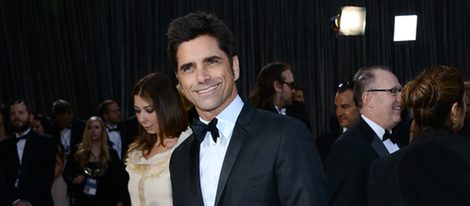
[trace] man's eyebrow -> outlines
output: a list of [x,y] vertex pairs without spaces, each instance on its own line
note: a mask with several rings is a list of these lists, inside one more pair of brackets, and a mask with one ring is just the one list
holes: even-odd
[[203,59],[205,63],[206,62],[214,60],[221,60],[222,58],[223,57],[215,56],[209,56],[211,57],[207,57]]

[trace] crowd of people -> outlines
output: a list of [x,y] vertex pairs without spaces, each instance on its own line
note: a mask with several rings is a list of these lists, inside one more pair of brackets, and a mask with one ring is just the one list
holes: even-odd
[[175,85],[162,73],[151,73],[138,80],[132,91],[135,116],[122,121],[118,101],[108,99],[99,104],[97,115],[91,117],[85,122],[76,117],[70,103],[60,98],[53,102],[50,116],[34,114],[27,102],[20,100],[0,107],[0,205],[58,205],[62,206],[101,205],[173,205],[177,206],[198,205],[236,206],[243,205],[394,205],[470,205],[470,109],[470,82],[466,82],[455,68],[442,65],[429,68],[402,86],[390,68],[383,66],[370,66],[358,69],[351,81],[339,83],[335,96],[336,121],[340,127],[316,138],[312,136],[304,102],[303,92],[296,86],[291,65],[283,62],[272,62],[262,67],[248,101],[240,97],[235,83],[244,69],[240,68],[233,34],[221,20],[210,14],[199,12],[180,17],[171,22],[168,29],[168,54],[179,84]]

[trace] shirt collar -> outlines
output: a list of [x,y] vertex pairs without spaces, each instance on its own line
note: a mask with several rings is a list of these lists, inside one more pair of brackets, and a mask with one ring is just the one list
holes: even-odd
[[[244,103],[238,94],[235,99],[218,115],[216,117],[218,120],[217,127],[223,138],[230,140],[231,135],[233,131],[236,121],[244,105]],[[199,118],[203,123],[208,124],[209,122],[210,121],[206,121],[199,117]]]
[[[380,126],[365,116],[366,115],[361,114],[361,116],[372,129],[376,134],[379,138],[381,141],[383,138],[384,133],[385,135],[385,129]],[[393,131],[389,131],[391,135],[392,132]]]

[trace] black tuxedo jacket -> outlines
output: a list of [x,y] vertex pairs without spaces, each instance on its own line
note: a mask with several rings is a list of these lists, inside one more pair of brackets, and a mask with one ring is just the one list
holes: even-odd
[[[310,131],[311,129],[311,124],[306,112],[305,107],[305,106],[303,103],[295,101],[293,104],[285,108],[286,110],[286,116],[294,117],[295,119],[299,120],[305,124]],[[262,108],[261,107],[258,109],[261,109],[269,111],[274,113],[279,114],[279,113],[275,107],[273,106],[274,107]]]
[[367,205],[367,185],[370,165],[380,157],[384,157],[390,154],[382,142],[362,117],[342,135],[338,139],[331,148],[326,163],[326,172],[329,185],[329,193],[330,205],[335,205],[342,206],[346,205],[351,206],[363,206]]
[[[71,146],[71,155],[75,152],[82,140],[83,133],[85,128],[85,122],[79,119],[75,118],[74,118],[72,122],[71,128],[71,138],[70,142]],[[62,146],[60,143],[60,137],[61,139],[60,133],[62,129],[63,128],[59,128],[56,124],[54,124],[45,132],[50,135]]]
[[[22,163],[20,166],[17,150],[16,137],[13,135],[0,143],[0,165],[3,175],[0,187],[2,192],[6,192],[5,199],[0,201],[0,203],[9,205],[14,201],[18,199],[27,200],[33,205],[41,205],[48,206],[53,205],[51,194],[51,188],[54,176],[56,145],[51,137],[39,135],[31,130],[28,134],[23,153]],[[18,189],[14,186],[19,173]]]
[[325,163],[330,150],[335,141],[337,140],[342,133],[341,129],[338,129],[338,130],[330,132],[326,134],[319,136],[316,140],[316,145],[320,155],[322,162]]
[[122,145],[122,149],[121,154],[122,159],[120,160],[124,161],[126,153],[127,153],[128,147],[135,139],[135,138],[138,134],[138,126],[139,124],[135,115],[121,122],[117,125],[120,133]]
[[[264,206],[285,205],[327,205],[326,182],[318,154],[314,146],[313,139],[305,126],[300,122],[292,118],[257,109],[245,103],[236,123],[225,157],[218,184],[215,205],[233,206],[248,205]],[[170,170],[173,192],[173,202],[175,206],[198,206],[203,205],[199,172],[199,143],[192,134],[174,151],[170,162]]]
[[372,164],[369,182],[369,205],[386,206],[423,205],[429,206],[436,205],[470,205],[470,139],[453,133],[451,130],[443,128],[429,128],[420,135],[413,143],[401,150],[394,153],[388,157],[378,160]]

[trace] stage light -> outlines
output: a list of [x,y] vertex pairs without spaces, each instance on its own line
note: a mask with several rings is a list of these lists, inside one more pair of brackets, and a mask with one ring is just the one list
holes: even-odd
[[358,35],[363,35],[365,31],[366,21],[366,10],[364,7],[348,6],[343,6],[341,12],[341,13],[336,16],[331,18],[333,22],[333,31],[338,32],[339,35],[349,36]]
[[416,40],[417,20],[417,15],[404,15],[402,16],[395,16],[394,29],[394,42],[405,41],[414,41]]

